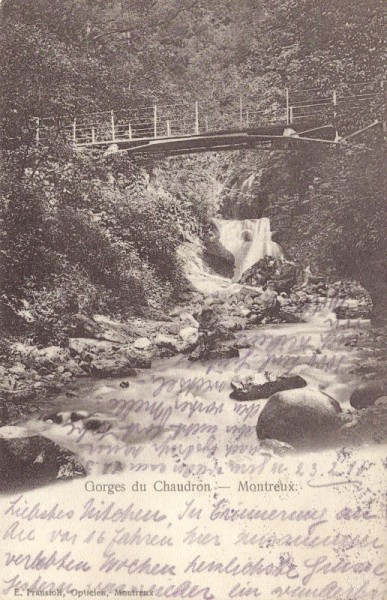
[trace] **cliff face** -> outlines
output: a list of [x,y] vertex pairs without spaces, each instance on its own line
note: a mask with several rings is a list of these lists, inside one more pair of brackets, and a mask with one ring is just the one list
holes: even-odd
[[380,259],[386,254],[383,173],[385,145],[381,139],[371,133],[366,137],[362,137],[357,147],[337,150],[310,144],[287,150],[265,153],[259,151],[240,153],[232,159],[225,187],[233,190],[226,189],[223,214],[227,218],[232,207],[235,218],[244,218],[247,213],[254,218],[269,217],[274,241],[281,245],[285,258],[291,259],[331,277],[356,279],[370,291],[375,307],[375,316],[380,321],[385,321],[386,305],[385,271],[387,265]]
[[235,260],[233,254],[224,247],[219,238],[219,234],[215,234],[206,240],[203,253],[203,257],[207,264],[217,273],[225,277],[232,278],[235,267]]

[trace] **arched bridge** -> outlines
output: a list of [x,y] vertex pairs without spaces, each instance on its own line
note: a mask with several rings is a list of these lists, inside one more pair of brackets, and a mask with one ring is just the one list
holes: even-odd
[[[54,132],[63,136],[78,149],[90,149],[107,155],[121,152],[146,155],[157,153],[168,156],[259,147],[264,148],[283,148],[290,144],[313,143],[336,145],[365,130],[382,124],[383,86],[378,83],[369,82],[358,84],[346,84],[330,92],[314,89],[297,90],[278,92],[276,102],[269,104],[262,100],[256,101],[250,97],[229,97],[216,101],[211,99],[192,101],[183,100],[173,104],[156,104],[124,110],[105,111],[85,114],[74,117],[52,117],[36,118],[36,142],[46,145]],[[356,132],[349,132],[348,128],[356,112],[358,126]]]

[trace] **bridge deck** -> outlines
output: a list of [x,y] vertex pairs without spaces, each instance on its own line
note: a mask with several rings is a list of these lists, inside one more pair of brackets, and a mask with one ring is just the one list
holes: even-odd
[[[291,142],[296,142],[301,139],[314,139],[306,137],[312,134],[329,143],[334,142],[336,133],[335,128],[331,125],[324,125],[320,126],[309,122],[290,127],[286,125],[265,126],[239,130],[210,132],[203,134],[172,137],[162,136],[155,138],[139,138],[135,139],[123,138],[113,139],[96,142],[77,143],[78,148],[98,148],[112,153],[122,151],[133,153],[162,153],[169,156],[177,154],[230,150],[259,147],[285,147]],[[307,132],[300,138],[298,132],[303,132],[307,126]]]
[[194,102],[182,101],[172,105],[157,105],[85,114],[76,118],[62,117],[36,118],[36,142],[45,145],[54,133],[59,132],[79,150],[93,150],[106,154],[121,152],[136,154],[150,154],[160,153],[170,156],[181,154],[249,148],[279,148],[302,142],[336,143],[338,124],[350,122],[354,112],[367,114],[366,124],[380,115],[383,99],[382,89],[375,83],[355,84],[354,91],[325,93],[320,90],[301,90],[286,94],[272,105],[266,105],[260,100],[244,100],[240,97]]

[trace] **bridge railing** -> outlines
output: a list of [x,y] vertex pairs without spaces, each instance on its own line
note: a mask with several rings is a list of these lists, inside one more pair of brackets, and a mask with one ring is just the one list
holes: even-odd
[[286,90],[276,103],[265,105],[262,100],[240,96],[228,97],[220,101],[205,99],[198,101],[183,100],[177,103],[169,104],[163,103],[113,111],[103,111],[72,117],[53,117],[35,119],[36,127],[36,141],[44,145],[55,134],[77,146],[96,146],[117,143],[121,141],[143,140],[212,134],[218,132],[247,130],[262,125],[290,125],[309,121],[334,124],[353,118],[353,110],[364,111],[374,115],[380,110],[382,91],[380,85],[370,82],[359,84],[343,84],[336,90],[311,89]]
[[310,118],[318,118],[329,120],[340,129],[354,123],[355,119],[359,123],[364,118],[368,121],[373,118],[381,118],[383,110],[383,85],[379,82],[347,83],[343,82],[334,90],[327,91],[323,89],[310,88],[310,89],[293,90],[289,96],[290,122],[295,122]]

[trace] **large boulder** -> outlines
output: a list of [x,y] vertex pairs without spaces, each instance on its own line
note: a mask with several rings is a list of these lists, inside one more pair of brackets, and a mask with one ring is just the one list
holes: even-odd
[[307,388],[279,392],[271,396],[259,416],[256,429],[257,435],[260,440],[268,438],[285,442],[297,448],[316,446],[328,442],[330,437],[340,426],[338,415],[341,411],[340,405],[326,394],[306,387]]
[[114,353],[113,357],[116,355],[124,357],[128,360],[132,367],[136,368],[145,369],[149,369],[151,366],[151,352],[144,350],[138,350],[131,345],[123,346],[118,350],[120,351]]
[[71,357],[78,357],[85,360],[92,355],[104,353],[112,353],[118,350],[119,348],[111,342],[102,340],[98,340],[86,338],[69,338],[69,349]]
[[223,246],[219,239],[219,234],[217,231],[212,238],[206,240],[203,252],[203,257],[206,263],[217,273],[225,277],[232,278],[234,274],[235,266],[235,260],[233,254]]
[[341,320],[356,319],[367,319],[371,317],[372,306],[360,299],[345,299],[337,306],[333,308],[333,311],[336,315],[337,319]]
[[85,338],[70,338],[69,343],[70,355],[79,360],[82,367],[87,372],[100,377],[130,376],[135,374],[134,368],[150,368],[151,364],[150,356],[143,350],[139,350],[130,345],[120,345],[102,340],[93,340]]
[[57,481],[86,476],[86,472],[83,466],[72,452],[61,447],[52,441],[40,435],[32,435],[18,427],[7,426],[0,428],[0,490],[7,492],[29,489]]
[[193,315],[185,310],[184,310],[179,313],[179,315],[180,321],[184,324],[188,326],[192,326],[193,327],[198,328],[199,324],[197,320],[195,319]]
[[94,339],[111,341],[111,342],[123,344],[129,342],[129,333],[125,325],[102,315],[94,315],[92,319],[82,314],[75,315],[74,337],[90,338]]
[[188,360],[192,361],[203,360],[219,359],[224,358],[234,358],[239,356],[239,351],[235,344],[226,342],[218,342],[212,347],[206,347],[199,344],[195,349],[189,356]]
[[50,413],[43,415],[42,418],[43,421],[49,422],[57,424],[67,424],[82,420],[87,418],[92,415],[88,411],[78,410],[72,411],[62,411]]
[[378,398],[385,396],[387,393],[387,379],[383,379],[378,381],[368,382],[358,386],[352,393],[350,399],[350,405],[357,409],[362,409],[374,405]]
[[92,360],[89,365],[90,373],[95,376],[100,378],[107,377],[125,377],[136,376],[136,370],[132,365],[131,359],[121,355],[118,355],[110,357],[98,357]]
[[180,340],[177,338],[171,335],[158,334],[153,340],[155,344],[158,348],[164,348],[174,352],[178,352],[180,348]]
[[296,313],[296,309],[290,308],[286,310],[281,309],[278,313],[278,318],[281,323],[300,323],[304,322],[304,319]]
[[38,369],[42,367],[52,370],[54,370],[60,365],[66,364],[70,357],[69,350],[55,345],[50,346],[43,348],[39,348],[36,346],[30,346],[23,344],[18,344],[15,348],[15,354],[19,356],[24,364]]
[[73,411],[61,411],[47,414],[42,417],[42,420],[49,423],[60,424],[69,424],[75,422],[86,430],[102,432],[110,430],[114,423],[115,425],[117,420],[113,417],[108,415],[97,413],[92,414],[87,411],[79,410]]
[[243,327],[241,319],[235,318],[234,319],[230,318],[226,318],[224,319],[220,319],[218,323],[218,327],[219,331],[223,333],[223,337],[228,332],[234,332],[239,331],[243,329]]
[[296,283],[300,270],[300,266],[293,262],[280,260],[272,257],[267,256],[258,261],[242,274],[239,283],[257,286],[264,286],[271,282],[274,290],[279,293],[284,292],[288,293]]
[[190,326],[182,328],[179,332],[179,336],[182,340],[188,344],[194,345],[198,341],[199,335],[198,328]]
[[306,381],[298,375],[283,375],[273,378],[268,374],[256,373],[256,374],[244,376],[238,376],[231,381],[231,386],[234,391],[230,394],[230,398],[238,400],[255,400],[267,398],[278,392],[291,389],[301,388],[307,385]]
[[145,350],[149,348],[152,344],[151,340],[149,338],[145,337],[141,337],[136,339],[133,343],[133,347],[139,350]]

